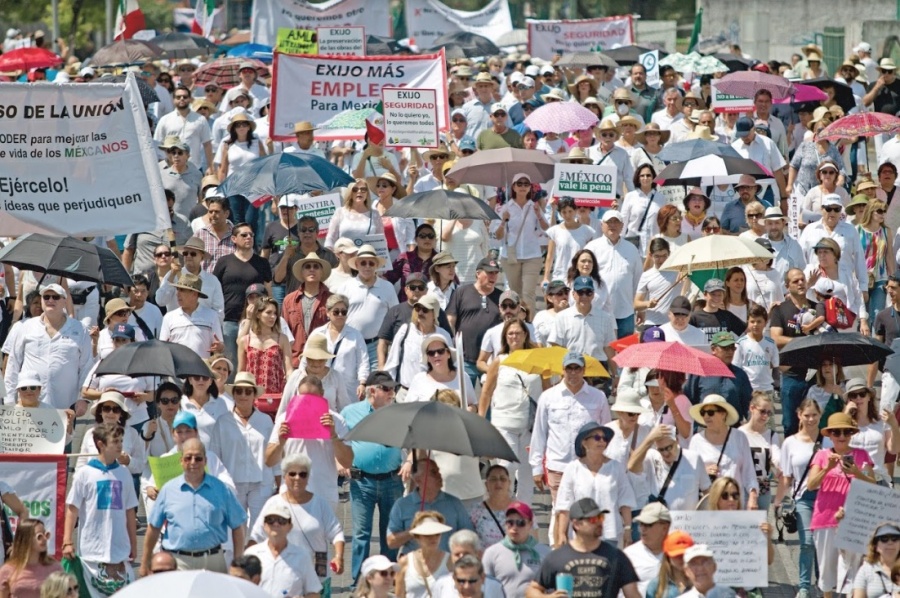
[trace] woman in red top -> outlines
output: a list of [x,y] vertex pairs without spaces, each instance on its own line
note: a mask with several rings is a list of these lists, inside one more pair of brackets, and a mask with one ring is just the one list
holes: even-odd
[[282,394],[287,377],[293,370],[291,362],[291,347],[287,336],[281,332],[278,303],[271,297],[261,297],[256,304],[250,320],[250,329],[248,335],[238,338],[238,371],[247,371],[253,374],[258,384],[266,388],[264,392]]

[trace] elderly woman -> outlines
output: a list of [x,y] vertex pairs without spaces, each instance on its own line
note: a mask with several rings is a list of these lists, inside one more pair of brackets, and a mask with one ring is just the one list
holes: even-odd
[[433,226],[427,223],[421,223],[415,230],[414,248],[408,251],[403,251],[393,262],[392,269],[384,273],[384,278],[393,284],[399,283],[400,287],[398,298],[401,303],[406,300],[405,286],[407,277],[413,273],[420,273],[427,276],[433,259],[438,254],[435,248],[437,235]]
[[874,390],[866,385],[863,378],[853,378],[846,383],[846,396],[847,401],[843,411],[854,419],[858,429],[849,442],[851,447],[865,450],[873,464],[874,472],[879,484],[891,486],[892,481],[885,467],[886,452],[897,454],[900,450],[900,431],[896,417],[889,409],[883,409],[879,412],[878,403]]
[[816,169],[816,179],[819,183],[808,190],[801,203],[801,209],[800,228],[804,227],[809,223],[822,219],[821,212],[825,195],[837,194],[840,198],[842,205],[846,206],[850,201],[850,197],[846,190],[839,184],[840,170],[838,166],[839,162],[832,161],[829,157],[821,161]]
[[900,526],[896,523],[885,523],[878,526],[870,539],[864,561],[854,578],[852,598],[880,598],[887,595],[896,596],[900,589],[900,585],[893,579],[892,572],[898,570],[897,564],[900,563]]
[[[317,575],[324,588],[330,589],[330,580],[332,571],[339,575],[344,572],[344,549],[345,539],[340,522],[328,502],[307,489],[312,461],[304,454],[293,453],[285,456],[280,463],[285,491],[273,496],[266,501],[261,511],[263,514],[272,504],[285,505],[290,512],[292,528],[288,535],[288,542],[304,549],[313,561]],[[263,528],[263,516],[257,516],[250,532],[250,542],[253,544],[265,542],[267,537]],[[329,545],[333,546],[333,557],[328,561]]]
[[347,396],[352,402],[353,396],[361,400],[365,393],[365,381],[368,377],[370,370],[367,350],[363,336],[357,329],[346,324],[349,307],[349,300],[345,295],[333,294],[326,300],[326,309],[328,317],[328,323],[311,331],[310,335],[323,335],[327,340],[326,350],[334,355],[330,367],[344,382]]
[[825,598],[831,598],[834,593],[842,590],[838,585],[838,565],[852,567],[855,557],[838,549],[835,543],[839,521],[844,517],[844,506],[853,478],[873,483],[876,479],[873,470],[873,463],[867,452],[850,446],[851,439],[859,430],[852,418],[844,413],[837,413],[830,416],[826,427],[822,429],[822,434],[832,442],[832,448],[819,450],[814,456],[810,466],[808,488],[818,491],[814,505],[811,524],[817,554],[819,575],[818,584]]
[[752,511],[758,508],[758,484],[749,442],[746,435],[742,431],[732,428],[739,420],[738,411],[720,395],[712,394],[703,398],[702,402],[692,407],[689,412],[695,422],[705,427],[692,436],[689,446],[690,450],[700,454],[711,480],[724,476],[732,477],[739,481],[748,495],[747,508]]
[[328,249],[333,249],[337,240],[346,237],[359,246],[367,242],[366,237],[370,235],[384,235],[384,227],[381,215],[377,210],[372,209],[370,193],[365,179],[357,178],[355,182],[344,191],[343,205],[335,213],[330,223],[324,244]]
[[355,400],[356,394],[348,395],[346,381],[328,364],[336,355],[328,350],[328,340],[325,335],[318,333],[310,336],[301,355],[301,362],[300,367],[296,369],[286,383],[277,415],[281,415],[286,409],[289,402],[297,394],[297,389],[302,379],[309,375],[317,377],[323,385],[324,398],[328,400],[330,409],[338,412]]
[[[456,352],[452,347],[452,342],[438,332],[424,336],[419,346],[419,355],[426,370],[415,375],[410,383],[408,392],[403,402],[430,401],[434,399],[438,391],[444,389],[449,389],[460,393],[459,380],[456,361]],[[477,396],[468,376],[462,376],[465,396],[464,404],[468,406],[470,411],[474,411],[477,404]]]
[[766,207],[760,202],[755,200],[748,203],[745,207],[745,219],[749,226],[749,229],[739,234],[740,237],[749,241],[753,241],[761,237],[766,233],[764,216]]
[[417,375],[426,371],[426,365],[421,358],[421,348],[423,340],[430,335],[439,335],[444,338],[446,343],[453,343],[449,332],[438,326],[437,321],[440,305],[436,297],[430,294],[425,294],[414,304],[410,322],[401,325],[394,337],[384,367],[401,386],[397,396],[398,402],[404,402],[407,391]]
[[183,387],[183,395],[181,403],[181,410],[193,414],[197,421],[197,429],[200,438],[204,445],[208,446],[212,436],[212,431],[218,419],[227,414],[230,407],[225,400],[219,397],[219,388],[212,378],[212,371],[210,375],[192,374],[186,378]]
[[634,492],[626,474],[625,468],[620,462],[608,458],[605,453],[614,434],[614,430],[595,422],[589,422],[581,427],[575,440],[575,451],[578,459],[569,463],[564,469],[557,496],[554,548],[566,544],[569,527],[569,507],[578,499],[588,497],[594,499],[601,508],[609,511],[610,515],[604,518],[602,538],[620,547],[631,544],[632,512],[637,504]]

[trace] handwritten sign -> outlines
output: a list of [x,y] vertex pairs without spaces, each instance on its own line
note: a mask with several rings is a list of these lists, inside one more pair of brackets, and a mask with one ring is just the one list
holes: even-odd
[[279,28],[277,33],[276,50],[288,54],[318,54],[316,30],[302,29]]
[[720,91],[717,88],[717,79],[712,79],[711,86],[712,97],[711,106],[714,111],[718,113],[727,112],[751,112],[755,109],[753,99],[730,95]]
[[329,193],[329,194],[306,198],[299,201],[297,204],[298,209],[296,217],[298,220],[304,217],[311,217],[316,219],[318,223],[319,237],[323,238],[327,235],[328,227],[336,212],[341,206],[343,202],[341,193]]
[[658,187],[658,191],[662,193],[665,198],[666,203],[675,205],[680,208],[686,195],[685,187],[682,185],[667,185]]
[[554,172],[555,184],[553,194],[554,198],[569,196],[573,197],[577,206],[604,207],[610,207],[616,198],[617,180],[617,174],[615,166],[609,165],[585,165],[561,163],[556,163]]
[[148,463],[154,480],[155,488],[160,489],[169,481],[181,475],[183,472],[181,461],[181,453],[175,453],[171,455],[159,457],[148,456]]
[[308,394],[292,397],[286,411],[285,423],[289,425],[290,431],[288,436],[292,438],[307,439],[327,439],[331,437],[330,430],[320,423],[320,418],[329,411],[328,401],[324,397]]
[[65,448],[67,420],[64,411],[48,408],[29,408],[14,406],[1,406],[0,411],[0,453],[57,454],[62,454]]
[[766,513],[762,511],[672,511],[671,530],[683,530],[690,534],[697,544],[707,544],[715,555],[717,569],[715,577],[717,584],[734,587],[764,587],[768,586],[767,541],[765,536],[759,529],[760,524],[766,520]]
[[851,483],[844,507],[845,517],[839,522],[835,544],[838,548],[848,550],[858,554],[866,554],[871,536],[879,525],[886,522],[900,522],[900,491],[854,479]]
[[323,55],[343,55],[366,56],[366,36],[364,27],[351,27],[317,27],[318,54]]
[[432,89],[394,88],[384,88],[382,92],[384,115],[384,128],[387,147],[420,147],[435,148],[439,147],[437,91]]

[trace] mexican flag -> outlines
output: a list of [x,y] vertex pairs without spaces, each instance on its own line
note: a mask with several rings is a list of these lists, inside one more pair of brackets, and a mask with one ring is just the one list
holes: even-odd
[[133,38],[134,34],[146,28],[144,15],[140,9],[137,0],[117,0],[117,11],[115,27],[115,39],[116,41]]
[[194,18],[192,25],[192,33],[206,37],[211,35],[213,26],[214,18],[217,12],[215,0],[197,0],[195,9]]
[[368,141],[377,144],[383,143],[385,137],[384,128],[383,105],[380,101],[375,107],[373,112],[366,118],[366,132],[368,137]]

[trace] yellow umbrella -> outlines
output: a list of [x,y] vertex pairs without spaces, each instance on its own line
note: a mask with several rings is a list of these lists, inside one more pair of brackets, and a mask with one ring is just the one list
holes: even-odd
[[[532,374],[539,374],[544,378],[563,374],[562,361],[569,350],[564,347],[556,346],[517,350],[510,354],[501,364]],[[586,362],[585,376],[610,378],[610,374],[599,360],[586,354],[582,354]]]

